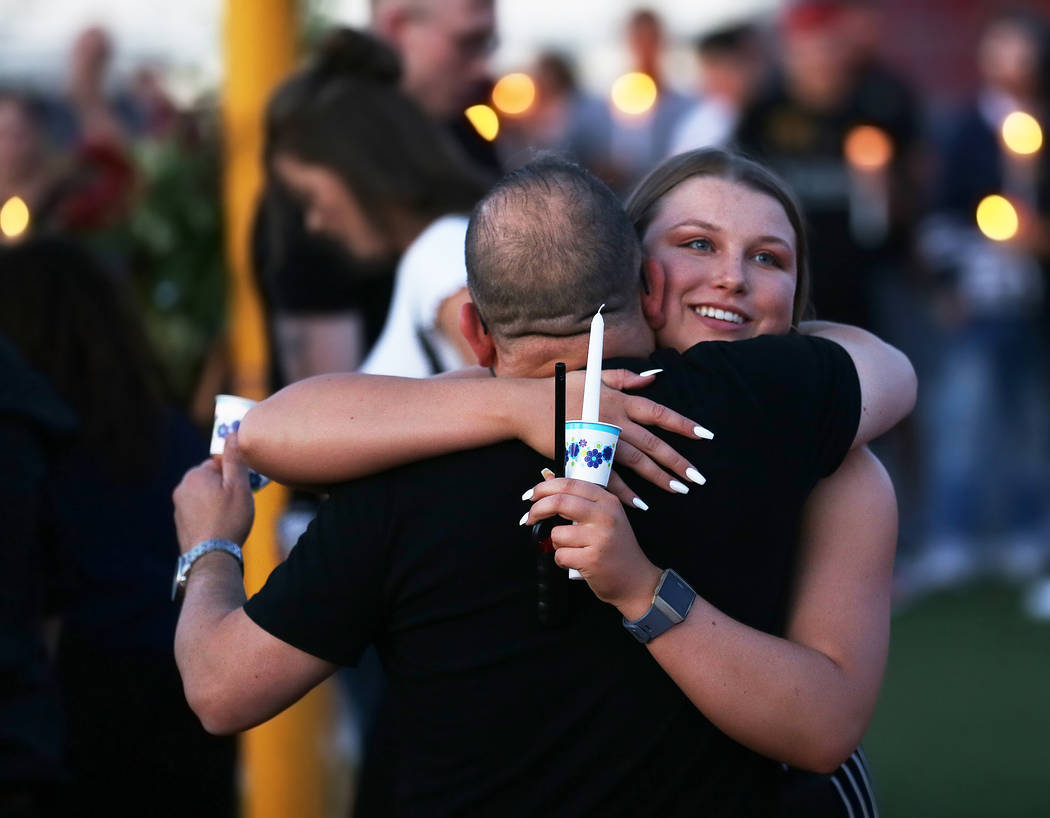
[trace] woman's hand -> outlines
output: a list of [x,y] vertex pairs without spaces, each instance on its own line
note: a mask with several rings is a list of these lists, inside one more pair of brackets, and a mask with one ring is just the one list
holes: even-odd
[[[621,431],[614,462],[619,466],[629,468],[664,491],[672,493],[687,493],[689,484],[703,485],[706,480],[698,469],[670,445],[648,430],[646,426],[658,427],[687,437],[711,439],[714,434],[694,421],[652,400],[636,395],[626,394],[626,390],[640,389],[652,383],[655,375],[639,375],[624,369],[603,371],[600,411],[600,420],[620,427]],[[582,407],[584,372],[568,373],[566,386],[568,407]],[[635,505],[636,493],[614,471],[607,488],[627,506]]]
[[572,521],[577,525],[559,525],[552,530],[551,540],[556,550],[555,561],[561,568],[578,570],[598,598],[615,606],[625,613],[640,609],[642,614],[649,608],[661,571],[650,562],[639,546],[632,529],[617,498],[599,486],[578,480],[562,478],[550,478],[536,486],[525,496],[533,501],[533,506],[521,523],[530,525],[547,518],[559,516]]

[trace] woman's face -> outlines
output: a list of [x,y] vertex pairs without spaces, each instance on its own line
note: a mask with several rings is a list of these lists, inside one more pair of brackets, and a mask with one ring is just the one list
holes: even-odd
[[738,183],[714,177],[700,176],[685,180],[664,196],[643,238],[644,254],[661,264],[666,278],[662,302],[663,322],[657,329],[658,344],[682,351],[703,340],[739,340],[766,334],[783,334],[790,330],[796,284],[796,233],[778,200]]
[[363,259],[380,258],[390,253],[388,241],[367,216],[359,201],[335,173],[323,165],[303,161],[285,152],[276,156],[274,163],[276,174],[293,195],[303,203],[305,223],[308,230],[328,235],[342,242],[354,256]]

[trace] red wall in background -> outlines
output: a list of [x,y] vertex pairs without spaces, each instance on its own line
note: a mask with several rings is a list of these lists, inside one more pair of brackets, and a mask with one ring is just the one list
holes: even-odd
[[1050,0],[1033,0],[1005,3],[1001,0],[875,0],[883,16],[882,49],[887,61],[903,74],[911,79],[924,98],[942,104],[960,101],[973,92],[976,83],[975,50],[979,34],[985,22],[994,11],[1005,6],[1029,9],[1040,13],[1050,21]]

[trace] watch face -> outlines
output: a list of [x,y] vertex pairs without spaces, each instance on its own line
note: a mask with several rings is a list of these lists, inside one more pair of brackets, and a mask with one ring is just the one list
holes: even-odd
[[692,588],[674,573],[669,571],[666,576],[659,593],[659,597],[681,617],[685,617],[696,595]]

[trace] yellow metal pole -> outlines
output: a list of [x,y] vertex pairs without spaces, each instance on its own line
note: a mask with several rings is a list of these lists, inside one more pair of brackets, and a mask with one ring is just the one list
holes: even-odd
[[[261,154],[263,109],[270,92],[295,64],[298,27],[298,0],[227,0],[225,25],[226,77],[223,104],[227,252],[230,271],[230,335],[234,393],[256,399],[265,397],[268,352],[261,308],[250,267],[250,232],[262,180]],[[326,772],[329,761],[324,757],[326,728],[331,721],[332,702],[329,688],[322,686],[284,713],[244,735],[240,746],[244,788],[241,813],[247,818],[321,818],[326,812]],[[246,589],[250,595],[260,587],[277,562],[276,521],[287,500],[286,491],[273,484],[257,494],[255,526],[246,546]]]

